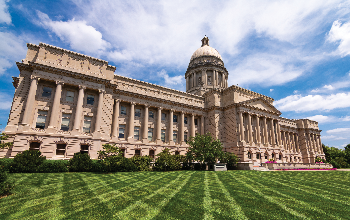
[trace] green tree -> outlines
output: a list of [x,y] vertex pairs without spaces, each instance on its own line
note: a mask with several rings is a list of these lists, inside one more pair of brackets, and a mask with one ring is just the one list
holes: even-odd
[[227,165],[227,169],[233,169],[235,168],[237,163],[239,160],[239,159],[234,153],[228,152],[224,152],[220,158],[220,162],[222,163],[226,163]]
[[223,146],[220,140],[219,139],[215,139],[210,135],[212,134],[208,133],[204,135],[197,134],[195,137],[190,137],[190,139],[188,142],[189,146],[188,151],[186,155],[187,159],[191,161],[197,161],[203,164],[204,162],[206,165],[206,169],[208,169],[208,165],[214,164],[217,160],[223,156]]
[[98,155],[98,159],[102,160],[108,157],[113,156],[121,156],[122,154],[122,153],[121,149],[120,149],[114,145],[109,144],[105,144],[103,145],[103,149],[102,151],[98,151],[99,157]]
[[8,141],[9,136],[3,133],[1,133],[0,136],[0,149],[3,149],[7,147],[11,148],[13,146],[13,142],[6,142],[7,139]]
[[332,164],[334,168],[346,168],[350,167],[350,166],[347,155],[348,155],[349,150],[346,150],[349,148],[347,148],[344,150],[335,147],[331,147],[325,146],[323,143],[322,147],[326,157],[327,162]]
[[180,170],[181,168],[181,162],[183,162],[184,156],[178,155],[173,155],[171,154],[169,149],[167,148],[165,148],[161,153],[157,154],[157,158],[155,162],[154,170],[159,171],[163,171]]

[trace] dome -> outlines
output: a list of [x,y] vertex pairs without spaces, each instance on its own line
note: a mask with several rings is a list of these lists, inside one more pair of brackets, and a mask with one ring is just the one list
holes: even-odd
[[190,62],[194,59],[203,56],[213,56],[219,58],[222,62],[222,60],[221,56],[217,50],[209,46],[209,41],[208,37],[205,36],[202,40],[202,46],[194,52],[190,60]]

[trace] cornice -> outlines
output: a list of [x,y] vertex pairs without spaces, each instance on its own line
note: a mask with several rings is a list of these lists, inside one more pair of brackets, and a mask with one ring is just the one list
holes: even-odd
[[246,89],[243,88],[235,85],[233,85],[229,87],[225,89],[224,88],[224,92],[223,90],[224,95],[229,92],[232,91],[242,92],[247,93],[247,94],[256,96],[261,97],[269,101],[273,102],[274,100],[273,98],[263,95],[259,93],[254,92],[250,90]]

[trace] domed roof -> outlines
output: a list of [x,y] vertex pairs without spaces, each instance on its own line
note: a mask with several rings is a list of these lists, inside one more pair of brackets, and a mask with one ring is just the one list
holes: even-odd
[[222,60],[221,56],[217,50],[209,46],[209,41],[208,37],[205,36],[202,40],[202,46],[194,52],[190,60],[190,62],[194,59],[203,56],[214,56],[218,58],[222,61]]

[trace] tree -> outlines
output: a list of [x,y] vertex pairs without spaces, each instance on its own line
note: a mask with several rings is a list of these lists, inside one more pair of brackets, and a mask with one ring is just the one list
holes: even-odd
[[220,140],[219,139],[215,139],[210,135],[212,134],[208,133],[204,135],[197,134],[195,137],[190,137],[190,141],[189,139],[188,143],[190,146],[186,155],[187,159],[191,161],[197,161],[201,163],[206,163],[206,169],[208,169],[208,165],[214,164],[217,160],[218,159],[222,157],[223,153],[223,146]]
[[183,156],[181,155],[173,155],[171,154],[169,149],[167,148],[165,148],[161,153],[157,154],[157,158],[155,163],[154,170],[159,171],[163,171],[180,170],[181,168],[181,163],[183,159]]
[[1,133],[0,136],[0,149],[3,149],[7,147],[11,148],[13,146],[13,142],[6,142],[4,141],[8,140],[9,136],[3,133]]
[[349,156],[349,150],[348,150],[350,146],[349,145],[345,147],[345,150],[339,149],[335,147],[330,147],[323,145],[322,145],[326,158],[327,162],[333,165],[333,167],[338,168],[346,168],[350,167],[348,154]]
[[226,163],[227,165],[227,169],[233,169],[235,168],[237,163],[239,160],[239,159],[234,153],[228,152],[224,152],[222,156],[220,158],[220,162],[222,163]]

